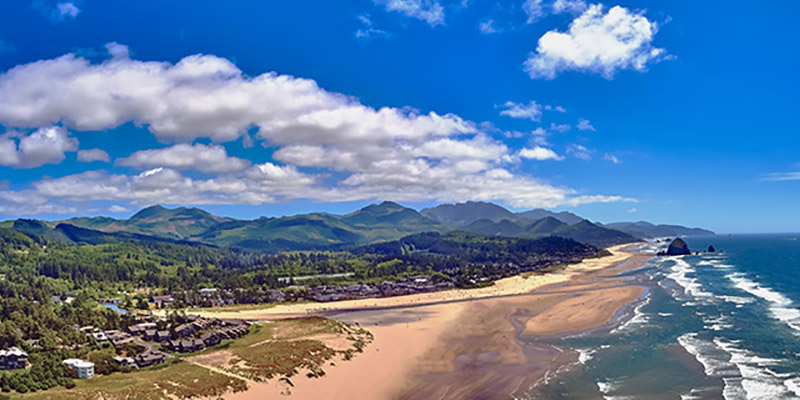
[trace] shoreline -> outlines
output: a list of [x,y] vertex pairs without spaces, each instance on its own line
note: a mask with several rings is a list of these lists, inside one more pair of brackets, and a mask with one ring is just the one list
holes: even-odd
[[461,290],[379,299],[367,299],[328,303],[321,308],[311,304],[276,306],[265,309],[206,314],[213,317],[253,319],[267,321],[295,316],[320,315],[359,325],[373,333],[375,341],[354,358],[326,368],[326,375],[320,378],[292,377],[292,387],[276,380],[264,383],[251,383],[249,391],[222,396],[227,399],[244,400],[268,398],[326,399],[453,399],[478,396],[499,397],[523,394],[553,371],[577,360],[577,354],[543,343],[542,339],[602,329],[626,319],[639,301],[646,295],[646,289],[617,275],[638,268],[650,255],[634,252],[629,244],[610,248],[612,255],[571,265],[547,275],[517,276],[498,281],[498,287],[475,289],[468,295]]
[[[607,250],[613,254],[608,256],[583,260],[581,263],[569,264],[558,270],[544,274],[529,272],[497,280],[494,285],[480,288],[468,289],[454,289],[441,291],[398,296],[336,301],[321,303],[312,302],[271,304],[260,308],[255,306],[242,309],[220,310],[187,309],[181,310],[189,314],[210,318],[222,318],[256,320],[266,320],[311,315],[328,315],[348,311],[353,312],[373,310],[385,310],[441,304],[445,304],[499,297],[518,296],[545,287],[569,282],[574,274],[605,268],[610,264],[621,263],[632,254],[621,250],[629,246],[635,246],[636,242],[609,247]],[[157,315],[162,314],[164,310],[158,310]]]

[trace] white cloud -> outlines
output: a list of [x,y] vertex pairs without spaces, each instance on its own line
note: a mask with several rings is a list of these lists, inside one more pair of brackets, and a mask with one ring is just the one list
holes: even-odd
[[522,6],[523,11],[527,16],[527,23],[531,24],[551,13],[554,14],[568,13],[575,14],[579,14],[585,11],[588,5],[582,0],[557,0],[553,1],[535,0],[526,0]]
[[[326,202],[391,198],[400,201],[456,201],[473,200],[500,201],[515,207],[540,207],[629,200],[619,196],[587,195],[566,187],[557,187],[530,176],[509,172],[519,158],[505,144],[490,137],[481,127],[452,114],[423,113],[409,108],[371,108],[346,95],[324,91],[314,81],[271,73],[247,77],[228,60],[208,55],[188,56],[177,63],[133,61],[126,47],[116,44],[108,46],[113,58],[96,65],[73,55],[18,66],[0,75],[0,122],[10,127],[35,127],[57,123],[76,130],[111,129],[131,121],[149,130],[162,141],[183,141],[168,148],[138,151],[119,163],[151,169],[132,175],[95,171],[39,180],[28,192],[0,190],[0,212],[20,209],[19,199],[36,197],[66,209],[94,201],[112,202],[124,205],[167,204],[261,204],[304,199]],[[271,162],[250,166],[246,160],[230,157],[221,145],[188,144],[200,137],[224,142],[249,138],[248,132],[274,150]],[[185,169],[204,171],[210,175],[206,180],[180,173]],[[0,141],[0,155],[10,153],[19,157],[21,153]],[[65,128],[58,128],[66,139]]]
[[614,164],[619,164],[622,162],[618,157],[613,154],[609,153],[605,153],[604,156],[604,160],[611,162]]
[[657,24],[650,21],[641,14],[632,12],[618,5],[605,12],[601,4],[590,5],[586,11],[572,22],[566,33],[553,30],[547,32],[539,39],[536,51],[531,53],[525,64],[526,70],[532,78],[554,79],[559,72],[570,70],[598,73],[610,80],[619,69],[632,69],[643,72],[648,63],[655,62],[665,57],[666,51],[652,46],[652,40],[657,31]]
[[[11,132],[0,136],[0,165],[11,166],[17,168],[32,168],[41,166],[45,164],[57,164],[64,160],[66,152],[76,151],[78,147],[78,140],[69,137],[64,128],[57,126],[41,128],[28,135]],[[19,141],[18,145],[15,139]]]
[[489,20],[479,23],[479,31],[485,34],[490,34],[497,33],[498,31],[496,27],[494,27],[494,22],[496,22],[492,19],[489,19]]
[[582,118],[580,118],[578,123],[576,127],[577,127],[578,130],[585,131],[595,131],[595,128],[591,125],[590,121]]
[[122,206],[117,205],[113,205],[109,207],[108,210],[113,213],[123,213],[128,212],[131,210],[127,208]]
[[516,103],[511,101],[507,101],[501,106],[503,109],[500,114],[508,117],[522,119],[529,119],[537,122],[541,120],[543,107],[535,101],[531,101],[527,103]]
[[527,148],[523,149],[519,152],[519,156],[523,158],[529,159],[540,160],[555,160],[559,161],[564,159],[564,157],[557,154],[551,149],[539,146],[532,148]]
[[580,0],[555,0],[551,6],[554,13],[558,14],[563,13],[580,14],[584,12],[588,7],[588,6],[584,1]]
[[92,162],[97,161],[110,162],[110,158],[108,154],[104,151],[100,149],[91,149],[87,150],[79,150],[77,156],[77,160],[83,162]]
[[531,132],[532,136],[532,142],[537,145],[542,146],[550,145],[549,144],[547,139],[548,135],[548,131],[543,127],[539,127]]
[[398,12],[404,14],[405,16],[421,20],[432,26],[444,24],[445,15],[443,6],[436,0],[373,0],[375,4],[384,6],[387,11],[394,12]]
[[358,15],[357,19],[362,23],[362,28],[358,29],[355,33],[356,38],[367,40],[380,37],[387,37],[391,35],[386,31],[375,27],[369,15],[369,14]]
[[567,147],[566,152],[576,158],[584,160],[589,160],[592,158],[591,153],[593,151],[581,145],[576,144],[572,144]]
[[246,160],[228,156],[225,148],[219,145],[190,144],[178,144],[166,148],[137,151],[127,158],[119,159],[117,163],[125,166],[150,168],[155,167],[167,167],[179,169],[188,169],[211,173],[211,172],[222,173],[244,170],[250,163]]
[[793,181],[800,180],[800,172],[788,172],[784,173],[773,173],[767,174],[761,179],[767,181]]
[[74,19],[81,11],[74,3],[70,2],[59,2],[56,6],[59,13],[61,17],[68,17]]
[[626,211],[629,213],[636,213],[638,211],[636,207],[633,207],[629,209]]
[[527,19],[527,23],[530,24],[545,16],[546,12],[545,7],[542,0],[525,0],[522,6],[523,10],[528,17]]
[[568,124],[558,124],[552,123],[551,122],[549,130],[557,132],[562,133],[568,132],[571,128],[572,127]]

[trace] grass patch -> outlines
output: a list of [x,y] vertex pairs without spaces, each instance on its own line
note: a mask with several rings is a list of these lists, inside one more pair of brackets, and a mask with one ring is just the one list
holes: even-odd
[[247,385],[244,380],[213,372],[202,367],[183,362],[173,364],[163,368],[129,373],[125,374],[117,373],[105,376],[99,376],[89,380],[79,380],[75,388],[71,389],[59,388],[37,393],[20,396],[12,396],[12,399],[61,400],[92,400],[96,399],[111,400],[135,399],[140,400],[155,400],[167,397],[185,398],[212,397],[220,396],[226,393],[243,391],[247,389]]
[[[314,316],[276,321],[264,324],[253,325],[249,335],[231,344],[227,349],[232,356],[226,365],[220,367],[238,375],[256,381],[269,380],[277,377],[287,379],[302,372],[311,377],[319,377],[326,374],[322,367],[338,356],[347,361],[360,352],[373,340],[372,334],[365,329],[330,319]],[[334,349],[314,337],[320,335],[336,335],[350,345],[345,349]]]

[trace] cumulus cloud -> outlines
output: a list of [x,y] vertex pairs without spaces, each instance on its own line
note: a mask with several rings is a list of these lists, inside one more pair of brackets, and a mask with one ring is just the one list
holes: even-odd
[[488,34],[498,33],[498,29],[494,26],[494,22],[496,22],[492,19],[490,19],[479,23],[479,29],[481,33]]
[[544,147],[538,146],[533,148],[525,148],[520,151],[519,156],[522,158],[544,161],[542,160],[555,160],[559,161],[564,159],[564,157],[559,155],[551,149]]
[[166,148],[137,151],[127,158],[119,159],[117,163],[125,166],[150,168],[155,167],[168,167],[178,169],[190,169],[210,173],[220,173],[244,170],[250,163],[246,160],[228,156],[226,149],[221,145],[187,144],[178,144]]
[[576,127],[577,127],[578,130],[585,131],[595,131],[595,129],[593,125],[591,125],[590,121],[582,118],[580,118],[578,123]]
[[575,14],[579,14],[585,11],[588,6],[583,0],[557,0],[553,1],[537,0],[527,0],[523,3],[522,8],[523,12],[527,15],[527,23],[531,24],[551,13],[554,14],[568,13]]
[[64,128],[56,126],[41,128],[28,135],[11,132],[0,136],[0,165],[9,166],[17,168],[32,168],[41,166],[45,164],[57,164],[64,160],[66,152],[76,151],[78,147],[78,140],[69,137]]
[[113,213],[123,213],[128,212],[131,210],[127,208],[119,205],[113,205],[109,207],[108,210]]
[[56,6],[58,12],[62,18],[75,18],[81,11],[74,3],[70,2],[59,2]]
[[[52,204],[62,204],[64,209],[87,202],[100,201],[130,205],[163,204],[261,204],[304,199],[326,202],[377,199],[408,201],[455,201],[474,200],[501,201],[515,207],[540,207],[629,200],[619,196],[586,195],[569,188],[553,186],[536,178],[510,172],[519,157],[503,143],[490,137],[482,127],[452,114],[423,113],[409,108],[371,108],[346,95],[324,91],[312,80],[271,73],[248,77],[228,60],[208,55],[189,56],[174,64],[133,60],[126,46],[111,44],[108,48],[112,58],[96,65],[73,54],[15,67],[0,76],[0,122],[10,127],[35,128],[57,123],[74,130],[111,129],[131,121],[148,130],[163,141],[179,141],[170,147],[138,151],[118,163],[143,168],[144,172],[129,175],[95,171],[39,180],[29,191],[0,191],[6,211],[25,204],[25,198],[47,199]],[[200,137],[220,142],[243,138],[243,144],[251,135],[273,149],[272,162],[250,165],[248,161],[232,157],[218,144],[190,144]],[[0,141],[0,154],[23,155],[23,151]],[[183,170],[202,171],[210,176],[202,179]],[[65,127],[55,128],[69,144]]]
[[648,64],[663,59],[666,55],[665,49],[653,47],[652,42],[658,28],[656,23],[650,21],[643,15],[619,6],[615,6],[606,12],[600,3],[588,7],[584,13],[572,21],[566,33],[553,30],[547,32],[539,39],[536,51],[532,52],[525,63],[526,70],[533,79],[554,79],[559,72],[571,70],[598,73],[610,80],[618,70],[627,69],[643,71]]
[[87,150],[79,150],[77,156],[77,160],[83,162],[93,162],[97,161],[110,162],[110,158],[107,152],[100,149],[89,149]]
[[373,0],[375,4],[381,5],[388,11],[401,13],[408,17],[421,20],[432,26],[444,24],[445,15],[443,6],[436,0]]
[[555,132],[562,133],[568,132],[571,128],[572,127],[568,124],[561,124],[551,123],[549,128],[550,130]]
[[566,152],[576,158],[583,160],[591,160],[592,156],[591,155],[592,151],[584,146],[576,144],[572,144],[567,147]]
[[500,113],[500,115],[521,119],[529,119],[536,122],[541,121],[543,106],[534,101],[531,101],[527,103],[516,103],[511,101],[507,101],[500,107],[504,109]]
[[619,164],[622,162],[618,157],[613,154],[609,153],[605,153],[604,156],[604,160],[608,161],[614,164]]
[[360,15],[356,18],[362,23],[362,27],[355,32],[356,38],[360,39],[367,40],[380,37],[388,37],[389,33],[386,31],[375,27],[369,15],[365,13],[364,15]]

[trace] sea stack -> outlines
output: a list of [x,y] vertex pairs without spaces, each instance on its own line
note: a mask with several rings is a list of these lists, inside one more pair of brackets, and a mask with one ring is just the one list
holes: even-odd
[[671,256],[681,255],[685,255],[692,254],[688,247],[685,241],[680,238],[676,238],[676,239],[672,241],[667,250],[666,255]]
[[714,253],[715,251],[715,249],[713,245],[709,245],[707,252],[710,253]]

